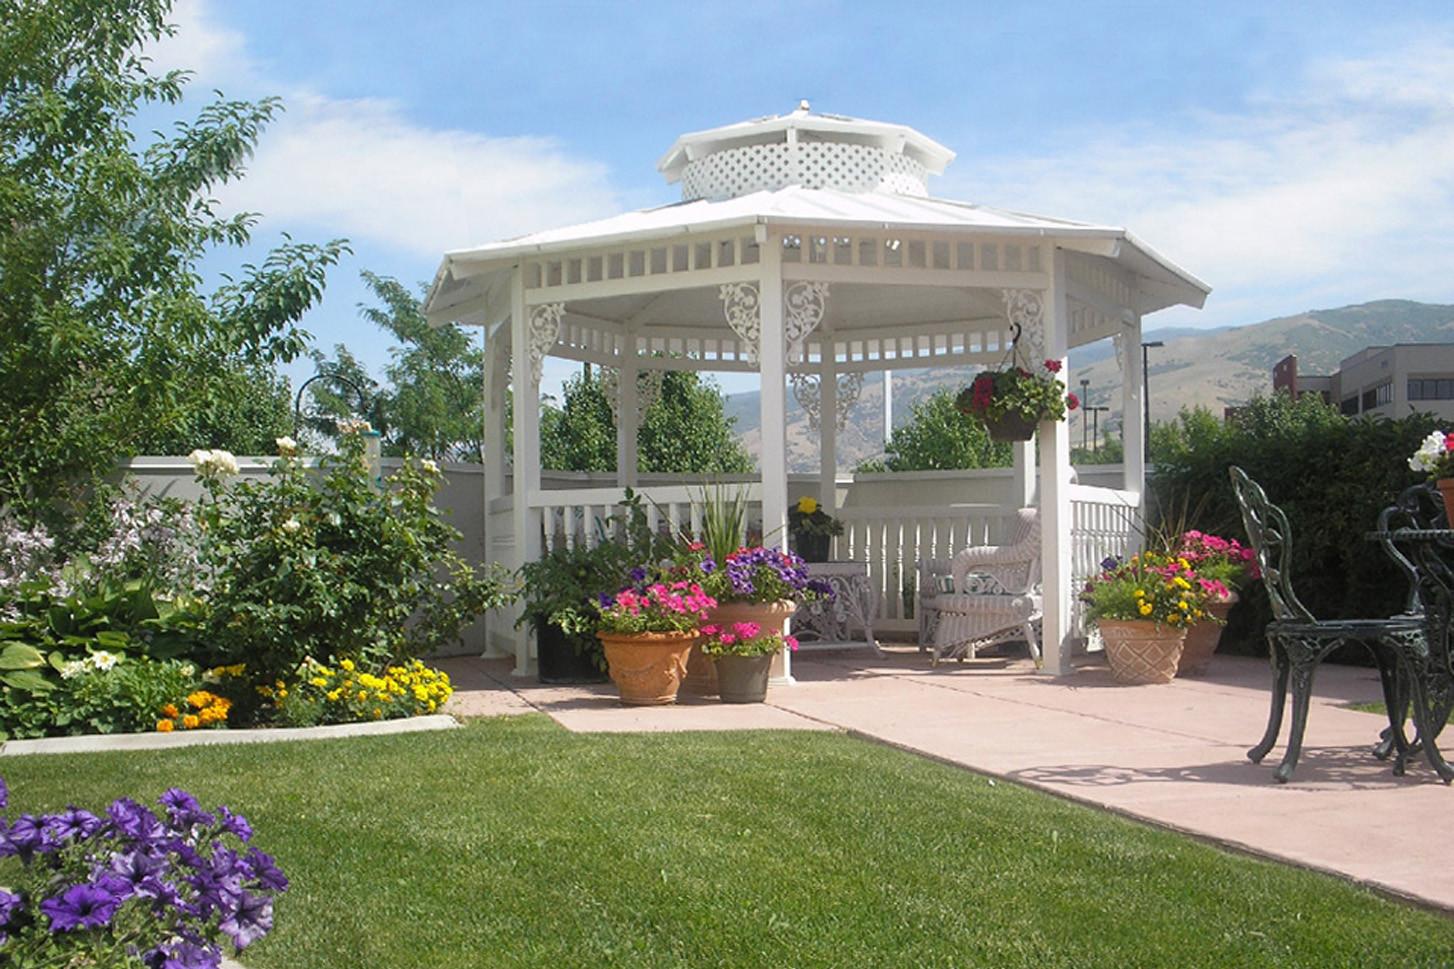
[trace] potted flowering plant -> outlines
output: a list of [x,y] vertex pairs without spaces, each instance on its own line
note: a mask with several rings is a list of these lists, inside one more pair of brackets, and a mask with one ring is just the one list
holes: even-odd
[[1174,554],[1180,560],[1185,560],[1195,572],[1198,582],[1207,594],[1205,609],[1210,621],[1196,622],[1188,628],[1176,675],[1195,675],[1203,672],[1215,652],[1230,610],[1238,600],[1238,591],[1246,581],[1257,579],[1260,574],[1253,551],[1234,540],[1191,530],[1183,533],[1176,544]]
[[673,703],[686,672],[687,656],[698,636],[698,628],[717,601],[694,581],[644,581],[640,587],[626,587],[613,595],[602,593],[597,600],[597,635],[603,646],[610,676],[617,686],[622,703],[630,705],[657,705]]
[[704,625],[700,631],[704,639],[698,644],[701,650],[716,662],[720,698],[727,703],[759,703],[765,701],[772,656],[785,647],[795,650],[798,644],[794,637],[782,635],[781,629],[765,629],[755,622],[737,622],[726,626]]
[[1424,473],[1437,485],[1443,498],[1448,522],[1454,523],[1454,433],[1435,430],[1428,435],[1408,462],[1411,469]]
[[1062,368],[1059,360],[1045,359],[1039,372],[1033,372],[1019,365],[1008,369],[982,372],[956,397],[956,407],[961,413],[975,417],[983,421],[992,439],[1000,441],[1025,441],[1031,438],[1037,425],[1044,420],[1064,420],[1068,411],[1079,407],[1079,398],[1068,390],[1057,375]]
[[810,496],[804,496],[788,512],[788,528],[797,552],[806,562],[824,562],[828,560],[832,538],[843,533],[843,526],[841,522],[823,511],[816,499]]
[[[265,936],[274,925],[274,899],[288,887],[288,880],[269,855],[248,843],[254,832],[245,818],[222,805],[209,813],[187,792],[174,787],[161,795],[154,809],[127,798],[117,799],[101,814],[74,807],[46,815],[18,814],[8,821],[0,815],[0,854],[15,858],[6,870],[7,886],[0,889],[0,963],[9,966],[126,967],[159,966],[218,967],[225,942],[238,952]],[[0,778],[0,810],[7,806],[7,787]]]
[[1113,676],[1119,682],[1135,684],[1168,683],[1175,676],[1188,627],[1207,619],[1206,605],[1208,597],[1226,591],[1220,582],[1200,578],[1187,560],[1163,553],[1145,551],[1124,561],[1110,557],[1102,563],[1102,572],[1090,580],[1082,595],[1087,619],[1099,629]]

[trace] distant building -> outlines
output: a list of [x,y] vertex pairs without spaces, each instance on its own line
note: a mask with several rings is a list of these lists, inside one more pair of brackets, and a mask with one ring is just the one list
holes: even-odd
[[1431,413],[1441,418],[1454,420],[1454,343],[1428,343],[1368,347],[1342,361],[1337,372],[1328,376],[1299,374],[1296,355],[1286,356],[1273,367],[1272,378],[1274,391],[1285,391],[1295,398],[1314,392],[1347,415],[1374,414],[1393,418],[1415,413]]

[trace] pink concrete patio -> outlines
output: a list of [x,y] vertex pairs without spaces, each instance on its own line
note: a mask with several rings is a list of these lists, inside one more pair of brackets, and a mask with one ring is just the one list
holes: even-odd
[[1267,716],[1269,672],[1266,661],[1218,656],[1207,677],[1145,687],[1116,686],[1103,668],[1090,664],[1060,679],[1036,674],[1027,661],[985,660],[930,669],[926,658],[911,648],[890,650],[883,659],[864,654],[804,654],[793,663],[798,685],[771,689],[767,706],[734,707],[692,697],[671,708],[623,708],[608,687],[548,687],[509,676],[509,661],[454,660],[445,664],[459,689],[449,711],[469,716],[544,711],[570,730],[838,729],[1219,842],[1239,849],[1329,872],[1454,912],[1454,862],[1439,837],[1454,809],[1454,795],[1420,759],[1402,779],[1368,753],[1383,723],[1379,717],[1345,708],[1348,703],[1380,698],[1374,670],[1329,666],[1319,670],[1302,759],[1291,785],[1273,783],[1280,745],[1261,766],[1247,762],[1244,751],[1260,737]]

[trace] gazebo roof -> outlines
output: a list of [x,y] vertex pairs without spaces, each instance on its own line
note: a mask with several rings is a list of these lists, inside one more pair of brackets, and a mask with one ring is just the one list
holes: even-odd
[[1125,228],[1037,216],[960,201],[873,192],[849,192],[793,186],[720,200],[697,199],[447,252],[441,265],[429,303],[430,313],[447,312],[451,300],[439,300],[446,274],[458,280],[504,270],[520,258],[622,243],[668,240],[686,235],[760,225],[788,229],[834,227],[943,233],[947,237],[982,234],[1054,239],[1059,246],[1112,259],[1133,273],[1160,284],[1145,293],[1152,300],[1140,308],[1144,314],[1176,304],[1202,307],[1210,287],[1135,237]]

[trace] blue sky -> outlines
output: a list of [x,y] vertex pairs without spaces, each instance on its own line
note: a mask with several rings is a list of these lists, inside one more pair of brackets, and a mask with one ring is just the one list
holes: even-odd
[[[180,34],[153,53],[160,65],[193,68],[197,99],[216,87],[232,97],[282,96],[289,110],[264,136],[246,180],[219,193],[224,205],[264,213],[258,240],[350,238],[356,254],[333,273],[325,301],[305,322],[321,347],[344,341],[376,368],[386,360],[387,342],[358,316],[361,268],[413,282],[429,279],[443,251],[675,199],[654,164],[679,133],[790,110],[804,97],[818,110],[910,124],[960,153],[945,175],[931,183],[933,194],[1035,213],[1123,225],[1215,287],[1205,311],[1170,310],[1149,319],[1148,326],[1219,326],[1390,296],[1454,303],[1454,8],[1447,3],[1219,4],[1209,11],[1184,4],[563,3],[396,2],[182,0],[173,12]],[[547,389],[567,368],[563,363],[547,371]],[[214,270],[243,261],[228,254]]]

